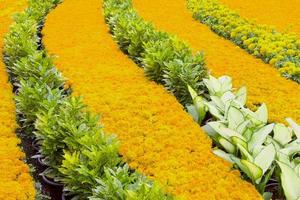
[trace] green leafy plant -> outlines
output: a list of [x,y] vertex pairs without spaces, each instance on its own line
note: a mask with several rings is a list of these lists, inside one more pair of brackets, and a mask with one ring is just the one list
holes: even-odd
[[119,45],[120,49],[124,52],[139,65],[144,68],[146,76],[152,80],[165,86],[167,90],[173,93],[182,104],[190,103],[191,101],[186,85],[189,84],[200,94],[204,93],[204,86],[202,79],[207,76],[207,72],[205,68],[203,54],[201,53],[194,55],[188,45],[167,33],[155,30],[152,24],[145,22],[142,18],[137,15],[136,11],[132,8],[132,4],[130,0],[104,0],[104,11],[106,20],[115,39]]

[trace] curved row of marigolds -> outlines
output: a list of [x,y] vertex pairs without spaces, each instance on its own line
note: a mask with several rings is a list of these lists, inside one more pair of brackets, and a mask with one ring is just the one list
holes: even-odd
[[[282,187],[287,200],[299,199],[300,195],[300,166],[297,155],[300,150],[300,127],[292,120],[288,118],[289,128],[282,124],[268,123],[268,117],[266,105],[262,104],[255,113],[245,106],[246,100],[246,88],[241,88],[236,91],[232,88],[231,78],[224,76],[217,79],[208,75],[202,54],[193,55],[191,50],[186,44],[164,32],[157,31],[153,26],[139,17],[133,9],[130,0],[106,0],[104,4],[105,17],[113,35],[122,50],[140,66],[144,68],[146,76],[150,79],[162,85],[176,97],[199,124],[214,141],[216,146],[214,153],[230,162],[242,172],[242,176],[253,183],[259,192],[266,197],[271,195],[265,192],[266,187],[274,178],[276,183]],[[118,141],[115,137],[105,135],[97,117],[87,111],[80,98],[70,96],[70,88],[66,88],[64,78],[54,67],[52,59],[39,44],[38,29],[47,13],[60,1],[56,0],[38,1],[30,0],[28,9],[18,15],[5,40],[5,63],[12,77],[12,81],[18,88],[16,99],[17,110],[23,117],[23,130],[28,134],[34,134],[40,146],[40,152],[44,157],[43,161],[49,166],[46,175],[64,184],[67,192],[72,196],[81,199],[173,199],[172,195],[166,195],[162,189],[144,176],[131,170],[118,154]]]
[[[186,53],[192,51],[175,38],[165,37],[163,32],[156,31],[150,24],[143,21],[136,13],[133,9],[130,1],[123,1],[107,0],[105,6],[107,20],[115,39],[120,46],[119,47],[144,68],[146,76],[155,81],[164,85],[166,89],[173,93],[183,105],[186,105],[187,110],[200,125],[203,125],[202,121],[209,113],[214,122],[209,122],[203,127],[205,131],[214,141],[217,147],[213,150],[215,154],[235,164],[235,166],[241,170],[247,179],[251,181],[261,193],[267,196],[264,192],[269,181],[274,176],[281,183],[287,199],[298,199],[300,194],[299,188],[300,184],[300,176],[299,172],[300,166],[297,162],[298,158],[294,157],[299,151],[300,127],[291,119],[287,119],[290,126],[289,128],[283,124],[275,123],[268,123],[268,114],[266,105],[262,104],[255,113],[245,107],[246,101],[246,88],[244,87],[234,92],[230,77],[224,76],[217,79],[211,76],[208,79],[205,72],[203,59],[197,55],[194,58]],[[192,98],[192,105],[186,97],[188,90]],[[207,4],[203,2],[196,1],[200,7]],[[174,49],[174,52],[169,52],[165,49]],[[205,95],[206,89],[208,90],[208,97]],[[201,88],[205,84],[205,89]],[[178,58],[176,55],[183,56]],[[277,170],[281,169],[281,173]]]

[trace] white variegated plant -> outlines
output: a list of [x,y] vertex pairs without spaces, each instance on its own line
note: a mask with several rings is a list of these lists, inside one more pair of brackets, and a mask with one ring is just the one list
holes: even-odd
[[287,117],[287,121],[290,127],[286,127],[285,125],[281,124],[276,124],[274,128],[274,135],[272,138],[268,138],[268,141],[274,145],[277,151],[276,156],[276,160],[281,172],[280,171],[280,175],[281,185],[284,191],[287,200],[300,200],[300,155],[299,157],[300,151],[300,126],[295,123],[292,119],[288,118]]
[[272,176],[276,166],[278,166],[280,170],[279,178],[287,200],[300,200],[300,126],[295,123],[292,119],[287,118],[290,128],[278,123],[274,124],[268,123],[268,113],[266,105],[263,104],[254,112],[249,109],[245,106],[247,97],[247,89],[243,87],[234,92],[231,78],[227,76],[217,78],[211,76],[203,81],[209,92],[210,100],[207,100],[197,95],[193,88],[188,86],[189,91],[193,100],[193,104],[186,107],[189,112],[200,125],[205,118],[207,113],[211,114],[213,120],[202,126],[205,131],[215,142],[217,147],[212,151],[217,155],[232,163],[240,169],[252,182],[260,192],[264,194],[265,199],[271,199],[270,193],[264,193],[265,187],[269,180]]
[[218,79],[210,76],[209,79],[205,79],[204,82],[210,94],[210,101],[207,101],[200,97],[189,86],[189,90],[193,100],[195,111],[193,114],[199,123],[203,120],[207,111],[211,114],[216,121],[210,122],[203,126],[206,133],[213,138],[219,148],[214,149],[214,153],[223,158],[237,165],[260,190],[263,190],[273,171],[272,164],[275,158],[276,151],[273,144],[264,145],[268,135],[273,131],[274,124],[267,124],[268,114],[265,104],[261,105],[255,113],[245,107],[247,97],[246,94],[247,92],[245,87],[243,87],[234,92],[233,91],[231,78],[227,76],[223,76]]

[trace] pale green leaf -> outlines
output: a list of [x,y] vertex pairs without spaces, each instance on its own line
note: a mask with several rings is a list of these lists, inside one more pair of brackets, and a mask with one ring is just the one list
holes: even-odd
[[242,145],[246,150],[248,148],[247,145],[246,141],[238,137],[234,136],[232,137],[231,138],[231,139],[234,145],[235,143],[235,145],[239,144]]
[[232,159],[232,155],[225,152],[219,149],[215,149],[214,148],[213,153],[218,156],[231,163],[235,163],[234,162]]
[[253,162],[253,160],[254,160],[252,156],[245,147],[238,143],[237,145],[236,143],[236,145],[240,151],[242,155],[242,157],[246,159],[251,162]]
[[274,148],[273,144],[269,144],[269,145],[262,149],[262,151],[256,156],[254,160],[254,164],[255,164],[260,167],[263,171],[263,174],[267,171],[273,162],[275,158],[276,153],[275,146]]
[[292,133],[290,131],[285,125],[281,124],[276,124],[274,127],[273,132],[274,130],[274,139],[279,143],[282,145],[286,145],[288,143],[292,140]]
[[253,148],[255,148],[255,146],[262,145],[265,141],[268,135],[272,132],[274,125],[275,124],[269,124],[261,128],[257,131],[254,133],[253,134],[248,144],[249,147],[252,152]]
[[228,118],[228,127],[231,129],[236,130],[236,129],[239,125],[245,121],[243,113],[238,109],[235,107],[231,106],[228,111],[227,120]]
[[188,84],[188,90],[193,100],[194,99],[198,96],[198,95],[196,91],[190,86]]
[[236,99],[239,103],[240,101],[241,106],[244,106],[246,104],[247,98],[247,88],[245,87],[241,87],[236,93]]
[[267,123],[268,119],[268,112],[266,104],[263,103],[258,109],[255,113],[257,117],[257,119],[264,123]]
[[299,177],[293,169],[284,163],[277,161],[278,164],[281,170],[281,183],[287,200],[294,200],[300,198],[300,179]]
[[224,138],[223,137],[219,137],[218,141],[227,152],[233,154],[236,150],[235,146],[230,142]]
[[290,126],[293,130],[296,136],[296,137],[300,139],[300,126],[294,121],[290,118],[286,118],[286,120],[289,124]]

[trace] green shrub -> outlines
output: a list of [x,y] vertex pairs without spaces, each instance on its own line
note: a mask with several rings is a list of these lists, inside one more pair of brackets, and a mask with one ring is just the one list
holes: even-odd
[[152,24],[145,22],[142,18],[138,16],[136,12],[133,8],[130,0],[104,0],[104,11],[106,20],[115,39],[119,45],[121,50],[127,54],[138,64],[144,68],[146,76],[150,79],[165,86],[165,88],[174,94],[182,104],[186,104],[191,102],[186,85],[188,83],[194,86],[198,94],[202,94],[204,90],[202,79],[208,75],[204,65],[204,60],[202,54],[193,55],[191,49],[183,42],[168,34],[167,33],[155,30]]

